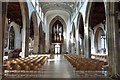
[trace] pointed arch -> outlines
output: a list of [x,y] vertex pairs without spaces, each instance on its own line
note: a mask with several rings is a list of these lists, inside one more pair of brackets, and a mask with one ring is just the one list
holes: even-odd
[[[105,48],[105,43],[102,43],[101,40],[103,38],[105,38],[105,34],[104,30],[100,27],[98,27],[95,33],[94,41],[95,51],[96,52],[103,50],[101,49],[105,49]],[[103,46],[102,44],[103,44],[104,44]],[[104,40],[104,42],[105,42],[105,41]]]
[[85,39],[84,45],[86,49],[85,51],[84,49],[84,53],[87,53],[86,56],[91,57],[91,51],[93,51],[95,47],[95,46],[91,44],[94,44],[94,36],[92,40],[91,34],[92,36],[91,32],[95,33],[94,32],[94,29],[97,25],[102,23],[105,22],[106,18],[105,6],[105,2],[103,0],[100,2],[96,2],[93,0],[92,2],[88,2],[87,4],[86,11],[85,24],[85,26],[86,24],[85,29],[86,27],[85,32],[89,32],[84,34],[87,34],[84,36],[88,39]]
[[[52,36],[52,27],[54,23],[58,20],[60,21],[63,26],[63,33],[66,33],[66,24],[64,20],[59,16],[54,17],[52,20],[51,19],[49,30],[50,37],[49,41],[50,39],[50,44],[53,42],[51,41],[52,39],[51,40]],[[65,36],[65,35],[64,34],[64,36]]]
[[38,23],[37,19],[37,15],[35,11],[33,11],[31,15],[31,19],[29,19],[33,22],[34,34],[36,37],[39,33],[38,25],[37,21]]
[[78,33],[78,37],[77,35],[78,39],[78,45],[77,43],[78,47],[77,46],[78,49],[78,54],[83,55],[84,55],[84,26],[83,17],[81,13],[82,12],[79,12],[77,21]]
[[[58,20],[60,21],[63,26],[63,35],[64,39],[62,43],[61,45],[60,43],[61,47],[61,52],[59,53],[63,53],[66,52],[66,24],[63,18],[59,16],[55,16],[51,21],[49,27],[49,46],[50,44],[49,48],[53,51],[55,51],[51,48],[53,48],[52,41],[52,28],[54,23]],[[63,47],[63,45],[64,45],[64,46]]]
[[[9,1],[5,3],[7,4],[4,4],[4,8],[6,6],[5,10],[6,9],[5,11],[6,15],[5,13],[6,17],[3,17],[11,21],[7,22],[7,20],[2,22],[4,24],[8,23],[9,24],[9,22],[13,22],[12,21],[19,25],[20,27],[20,34],[22,35],[21,38],[22,36],[22,41],[19,42],[20,45],[21,43],[22,48],[21,46],[22,50],[23,56],[29,56],[27,55],[28,53],[28,40],[26,39],[28,39],[27,35],[28,35],[27,31],[28,33],[29,24],[29,20],[28,13],[29,15],[28,11],[28,7],[27,2],[20,2],[20,0],[15,1],[17,2],[11,2]],[[4,25],[4,28],[7,28],[8,26],[8,25]],[[9,49],[9,44],[8,47]],[[15,8],[12,8],[13,7]]]
[[35,11],[33,11],[31,15],[31,17],[30,21],[31,21],[30,25],[30,29],[31,33],[29,33],[33,36],[31,36],[33,41],[33,46],[34,50],[33,48],[34,53],[38,53],[38,49],[39,39],[39,33],[38,22],[37,24],[38,20],[37,22],[37,16]]
[[84,26],[83,17],[81,13],[79,11],[78,20],[77,18],[77,23],[78,31],[81,36],[82,40],[84,37]]

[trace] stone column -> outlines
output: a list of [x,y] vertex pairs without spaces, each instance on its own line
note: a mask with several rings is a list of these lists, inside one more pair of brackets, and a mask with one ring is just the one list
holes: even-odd
[[106,14],[106,30],[107,28],[106,35],[107,49],[108,50],[106,50],[108,54],[109,60],[109,65],[112,66],[112,73],[110,74],[115,75],[118,73],[120,67],[118,67],[118,60],[117,62],[119,55],[119,51],[118,50],[119,48],[118,43],[119,45],[118,34],[118,16],[116,12],[116,8],[115,10],[116,6],[115,3],[110,3],[112,2],[106,4],[106,11],[107,9]]
[[77,28],[76,33],[76,51],[77,55],[80,55],[80,50],[79,37],[79,32]]
[[36,53],[37,55],[38,51],[38,43],[39,45],[38,35],[34,35],[34,53]]
[[[44,52],[48,52],[50,45],[50,40],[52,40],[52,37],[50,37],[51,35],[49,31],[50,31],[49,28],[46,28],[46,37],[45,35],[46,39],[46,43],[45,41],[46,49],[45,47],[46,51]],[[48,25],[47,27],[49,27]]]
[[79,43],[80,45],[79,41],[75,42],[77,43],[76,47],[76,51],[77,55],[80,55],[80,47]]
[[23,17],[22,21],[23,23],[22,34],[21,32],[22,38],[22,43],[21,41],[22,47],[22,56],[23,58],[28,56],[29,54],[29,34],[30,36],[29,31],[29,17],[27,9],[27,5],[26,7],[27,3],[26,2],[22,2],[20,3],[22,12],[22,19]]
[[[26,33],[25,46],[25,57],[28,57],[29,53],[29,34],[30,36],[29,32],[29,28],[30,27],[26,26]],[[27,21],[27,20],[26,19],[26,21]],[[26,22],[26,24],[27,24],[27,23]]]
[[2,79],[3,71],[2,67],[3,65],[3,54],[4,50],[3,52],[4,44],[4,35],[3,37],[4,33],[5,21],[6,16],[6,12],[7,8],[6,10],[7,6],[6,7],[7,3],[2,3],[0,0],[0,80]]
[[[82,56],[84,52],[84,38],[83,38],[81,43],[83,44],[79,46],[81,47],[79,48],[80,50],[79,50]],[[81,49],[82,49],[83,50],[81,50]]]
[[84,53],[83,53],[85,57],[90,58],[91,56],[91,39],[90,34],[89,25],[88,24],[90,23],[87,22],[84,28]]

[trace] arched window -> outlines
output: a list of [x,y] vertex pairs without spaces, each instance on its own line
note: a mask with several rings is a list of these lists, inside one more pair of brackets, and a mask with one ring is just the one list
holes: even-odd
[[12,50],[14,49],[14,42],[15,34],[13,26],[11,26],[9,34],[9,49]]
[[63,26],[59,20],[58,20],[53,24],[52,31],[52,41],[58,43],[64,42],[63,41]]

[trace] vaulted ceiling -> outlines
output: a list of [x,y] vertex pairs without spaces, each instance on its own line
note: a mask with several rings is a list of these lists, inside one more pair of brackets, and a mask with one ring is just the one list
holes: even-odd
[[46,13],[47,11],[54,10],[62,10],[66,11],[71,14],[72,13],[76,3],[74,2],[40,2],[43,12]]

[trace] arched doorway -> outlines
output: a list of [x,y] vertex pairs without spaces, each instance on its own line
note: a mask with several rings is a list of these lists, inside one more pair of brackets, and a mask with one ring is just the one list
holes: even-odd
[[99,27],[96,31],[95,34],[94,42],[95,48],[96,53],[104,53],[106,50],[106,44],[105,46],[106,42],[106,39],[105,34],[102,28]]
[[38,53],[39,37],[39,31],[38,26],[36,13],[34,12],[33,11],[31,16],[30,23],[30,28],[29,35],[30,33],[29,40],[29,52],[33,54],[36,53],[34,54]]
[[79,47],[78,51],[80,55],[84,55],[84,28],[83,17],[81,13],[79,13],[78,18],[77,22],[78,21],[77,23],[78,27],[78,47]]
[[56,47],[56,50],[61,50],[57,52],[61,53],[65,53],[66,51],[66,42],[67,44],[66,40],[65,36],[66,38],[66,24],[63,19],[59,16],[57,16],[53,18],[50,23],[49,34],[49,41],[50,43],[49,50],[51,53],[55,53],[55,49],[55,45],[59,45],[60,47],[60,49],[57,49]]

